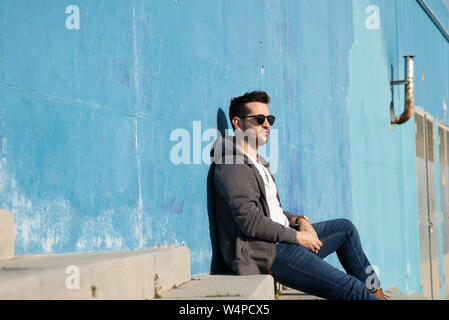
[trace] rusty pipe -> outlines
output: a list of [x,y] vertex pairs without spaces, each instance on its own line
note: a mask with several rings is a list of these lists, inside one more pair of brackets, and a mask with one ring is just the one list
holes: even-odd
[[394,113],[391,113],[391,124],[402,124],[408,121],[411,117],[413,113],[414,101],[414,56],[404,56],[405,60],[405,80],[397,81],[390,81],[391,86],[404,84],[405,88],[405,97],[404,110],[402,114],[398,116],[394,117]]

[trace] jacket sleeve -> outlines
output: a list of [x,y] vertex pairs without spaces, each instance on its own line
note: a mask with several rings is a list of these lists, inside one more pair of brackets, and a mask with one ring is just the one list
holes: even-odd
[[260,192],[257,181],[252,168],[245,164],[218,164],[215,169],[214,174],[214,186],[227,205],[229,212],[233,217],[239,229],[245,236],[275,243],[279,242],[296,243],[296,230],[273,221],[262,212],[262,208],[258,207]]
[[292,226],[291,220],[294,216],[295,217],[297,216],[291,213],[292,212],[286,211],[284,210],[283,212],[284,214],[287,218],[289,222],[290,226]]

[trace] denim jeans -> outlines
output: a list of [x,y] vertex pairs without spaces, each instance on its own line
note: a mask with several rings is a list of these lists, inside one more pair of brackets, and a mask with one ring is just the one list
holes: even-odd
[[[276,256],[270,272],[278,282],[291,288],[310,294],[328,299],[361,300],[379,300],[369,292],[367,285],[371,290],[374,283],[375,288],[379,287],[379,281],[362,248],[358,232],[352,222],[346,219],[336,219],[312,224],[317,233],[318,237],[323,244],[317,255],[305,248],[295,244],[278,243],[276,249]],[[323,259],[335,251],[346,273],[332,266]]]

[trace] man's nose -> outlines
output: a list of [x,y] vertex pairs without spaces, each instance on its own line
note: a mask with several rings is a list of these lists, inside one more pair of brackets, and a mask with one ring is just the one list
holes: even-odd
[[264,123],[262,125],[263,127],[268,129],[269,127],[270,129],[270,124],[268,123],[268,119],[266,116]]

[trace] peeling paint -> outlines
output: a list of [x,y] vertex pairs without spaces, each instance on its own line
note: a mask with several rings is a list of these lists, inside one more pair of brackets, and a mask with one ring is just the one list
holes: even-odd
[[13,213],[15,221],[15,246],[20,249],[15,251],[19,253],[40,252],[49,253],[61,250],[68,239],[71,227],[71,222],[73,217],[73,213],[66,199],[50,199],[52,200],[41,199],[35,200],[34,203],[24,194],[20,190],[14,177],[9,177],[6,171],[6,162],[3,158],[0,164],[0,192],[9,195],[11,202],[11,206],[6,208]]
[[5,188],[7,184],[7,179],[6,164],[6,160],[5,158],[1,158],[0,161],[0,194],[4,194],[5,192]]
[[97,217],[90,217],[84,220],[81,227],[82,232],[76,244],[76,246],[79,251],[94,250],[119,250],[123,249],[123,244],[124,240],[119,228],[114,221],[113,217],[114,213],[114,210],[110,209],[109,210],[105,210],[99,213]]
[[7,142],[7,138],[3,137],[1,139],[1,156],[4,157],[6,156],[7,152],[6,153]]

